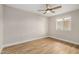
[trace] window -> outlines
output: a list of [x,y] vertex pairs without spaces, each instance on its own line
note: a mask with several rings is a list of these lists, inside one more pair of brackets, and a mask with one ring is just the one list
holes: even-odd
[[71,29],[71,17],[64,17],[66,18],[56,19],[56,30],[66,31],[70,31]]
[[63,19],[57,19],[56,22],[56,30],[63,30]]

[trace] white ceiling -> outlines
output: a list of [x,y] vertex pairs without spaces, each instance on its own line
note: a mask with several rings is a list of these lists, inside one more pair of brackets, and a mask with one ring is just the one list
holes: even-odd
[[[55,10],[56,12],[54,14],[52,13],[43,14],[43,12],[39,12],[38,10],[43,9],[45,9],[45,4],[7,4],[7,6],[21,9],[27,11],[34,13],[35,13],[45,16],[49,17],[50,16],[61,14],[65,13],[79,9],[79,4],[62,4],[62,8],[61,8],[57,10]],[[58,5],[56,4],[52,4],[52,7]]]

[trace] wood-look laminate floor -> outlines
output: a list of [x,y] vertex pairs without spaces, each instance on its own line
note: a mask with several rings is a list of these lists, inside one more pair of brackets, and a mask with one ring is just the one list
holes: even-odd
[[78,54],[79,52],[79,46],[77,45],[76,45],[69,43],[65,42],[52,38],[44,38],[42,39],[36,40],[24,43],[12,46],[4,48],[2,51],[2,54]]

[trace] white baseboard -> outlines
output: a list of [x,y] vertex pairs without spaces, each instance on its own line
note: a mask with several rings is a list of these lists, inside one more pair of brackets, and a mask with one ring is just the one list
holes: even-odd
[[36,40],[47,37],[48,36],[42,36],[44,37],[33,38],[26,40],[20,42],[10,43],[12,44],[3,45],[3,48],[8,47],[10,46],[19,44],[31,41]]
[[22,43],[31,41],[36,40],[42,38],[48,37],[52,38],[56,38],[56,39],[68,42],[78,45],[79,45],[79,43],[68,40],[67,40],[60,38],[52,36],[44,36],[42,37],[34,38],[27,40],[19,42],[11,43],[12,44],[3,45],[3,48],[8,47],[14,45],[21,44]]
[[55,38],[59,40],[71,43],[78,45],[79,45],[79,43],[68,40],[56,37],[52,36],[48,36],[51,38]]

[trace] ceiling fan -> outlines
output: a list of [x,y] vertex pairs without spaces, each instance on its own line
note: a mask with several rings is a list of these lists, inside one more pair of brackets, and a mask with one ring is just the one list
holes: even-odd
[[49,4],[46,4],[46,9],[44,10],[37,10],[40,11],[44,11],[43,15],[44,14],[46,14],[49,10],[51,13],[55,13],[55,10],[61,8],[63,6],[59,5],[61,6],[57,6],[52,8],[50,7],[49,9]]

